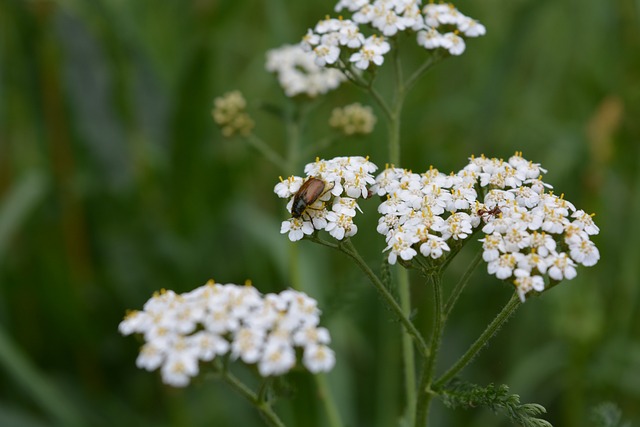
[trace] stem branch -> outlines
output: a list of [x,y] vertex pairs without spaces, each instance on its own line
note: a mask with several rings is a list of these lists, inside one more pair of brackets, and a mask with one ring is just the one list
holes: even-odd
[[403,310],[393,296],[387,289],[381,280],[371,269],[365,261],[364,261],[348,238],[338,244],[334,244],[315,237],[308,237],[309,240],[337,249],[351,257],[367,276],[381,296],[402,324],[406,330],[411,336],[418,349],[419,353],[424,356],[428,356],[430,352],[429,348],[417,329],[410,319],[404,314]]
[[222,371],[223,379],[235,390],[252,404],[254,405],[268,424],[273,427],[285,427],[285,425],[273,410],[268,402],[260,399],[257,394],[251,390],[241,381],[227,370]]
[[275,165],[279,169],[286,172],[286,163],[284,159],[276,152],[264,141],[253,133],[246,137],[247,142],[266,158],[269,161]]
[[445,306],[444,311],[444,318],[447,319],[456,302],[460,295],[466,287],[473,272],[475,270],[482,260],[482,252],[478,252],[460,280],[456,285],[450,295]]
[[461,358],[444,374],[434,383],[434,389],[436,390],[442,387],[470,363],[471,361],[488,342],[515,311],[519,307],[521,302],[516,292],[511,298],[492,322],[487,327]]

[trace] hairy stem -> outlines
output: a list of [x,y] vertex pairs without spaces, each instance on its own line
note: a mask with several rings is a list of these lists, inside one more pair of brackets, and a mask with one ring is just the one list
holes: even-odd
[[[416,403],[415,357],[413,345],[411,337],[408,333],[404,332],[401,336],[404,367],[406,402],[406,412],[408,425],[413,425],[414,419],[414,410]],[[409,275],[407,269],[399,268],[397,271],[397,277],[398,293],[400,305],[405,317],[410,318],[411,312],[411,301]]]
[[264,141],[253,133],[245,137],[248,143],[281,171],[287,171],[287,166],[285,160],[276,152]]
[[227,370],[223,370],[222,374],[224,380],[236,391],[251,403],[256,408],[267,423],[272,427],[285,427],[285,425],[273,410],[268,402],[260,399],[259,396],[250,389],[241,381]]
[[413,85],[434,65],[443,58],[442,54],[434,53],[405,81],[404,87],[406,91],[410,90]]
[[426,357],[429,355],[430,351],[426,343],[420,333],[412,322],[405,314],[402,308],[398,303],[393,296],[387,289],[381,280],[371,269],[365,261],[364,261],[348,238],[338,245],[323,241],[317,238],[309,238],[312,240],[330,247],[335,247],[342,252],[351,257],[367,276],[385,302],[393,312],[402,324],[407,332],[412,338],[420,354]]
[[473,359],[495,334],[510,317],[521,304],[518,294],[514,293],[510,299],[493,321],[487,327],[461,358],[453,364],[451,368],[434,383],[433,389],[437,390],[442,387],[470,363]]
[[444,318],[447,319],[450,313],[458,299],[460,295],[464,290],[467,285],[472,274],[482,260],[482,251],[478,252],[460,280],[456,285],[450,295],[445,306],[444,311]]
[[442,339],[442,335],[444,328],[444,322],[441,287],[441,272],[429,276],[432,283],[434,296],[434,326],[430,345],[431,353],[425,362],[418,391],[418,400],[416,408],[415,427],[424,427],[427,423],[430,405],[432,399],[434,395],[431,386],[434,374],[439,349]]

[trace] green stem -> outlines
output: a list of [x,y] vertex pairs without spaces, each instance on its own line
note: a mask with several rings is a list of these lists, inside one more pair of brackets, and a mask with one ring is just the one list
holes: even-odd
[[302,289],[302,276],[300,270],[299,253],[298,246],[294,243],[289,242],[289,276],[292,288],[299,291]]
[[[325,376],[321,374],[316,374],[314,378],[315,383],[329,420],[329,425],[332,427],[342,427],[343,425],[333,396],[331,390],[328,385]],[[292,243],[290,250],[290,278],[293,289],[300,291],[303,290],[303,284],[302,277],[300,273],[299,262],[299,256],[298,245]]]
[[467,285],[472,274],[482,260],[482,251],[478,252],[460,280],[456,285],[450,295],[445,306],[444,311],[444,318],[446,319],[449,317],[450,313],[458,299],[460,295],[463,291]]
[[273,427],[285,427],[285,425],[273,410],[268,402],[261,400],[258,396],[236,377],[225,369],[222,373],[224,380],[235,390],[252,404],[254,405],[268,424]]
[[276,152],[264,141],[253,133],[246,137],[247,142],[266,158],[269,161],[281,170],[286,171],[287,169],[285,160]]
[[290,112],[287,118],[286,126],[288,143],[287,150],[287,157],[286,166],[288,173],[294,173],[298,165],[301,141],[301,120],[300,116],[304,113],[301,111],[294,112]]
[[385,101],[379,93],[379,92],[369,85],[366,89],[371,95],[374,100],[379,106],[382,110],[389,123],[389,124],[394,121],[394,114],[392,110]]
[[406,91],[410,90],[415,83],[434,65],[444,57],[437,53],[433,53],[406,81],[404,85],[404,90]]
[[318,374],[314,376],[318,390],[319,395],[324,405],[330,427],[340,427],[344,426],[338,411],[337,407],[326,378],[325,374]]
[[433,389],[436,390],[442,387],[470,363],[471,361],[496,333],[520,305],[521,302],[516,292],[511,298],[492,322],[487,327],[461,358],[444,374],[434,383]]
[[423,370],[418,391],[418,400],[416,410],[415,427],[423,427],[427,424],[430,405],[432,399],[434,395],[431,386],[434,374],[437,357],[443,334],[445,320],[443,315],[443,311],[441,287],[441,273],[430,275],[434,294],[434,327],[431,342],[431,354],[427,359]]
[[[413,425],[414,419],[414,410],[416,403],[415,356],[412,340],[410,335],[403,331],[402,336],[402,346],[404,367],[406,402],[406,412],[408,425]],[[411,312],[411,303],[409,274],[407,269],[403,268],[398,268],[397,273],[397,279],[398,293],[400,306],[405,317],[410,318]]]
[[339,244],[334,244],[315,237],[308,237],[308,239],[332,248],[337,249],[351,257],[367,276],[386,303],[402,324],[407,332],[412,337],[414,342],[418,349],[419,353],[425,357],[429,355],[430,351],[426,343],[415,326],[407,316],[405,316],[404,311],[391,294],[377,275],[371,269],[365,261],[361,257],[351,242],[348,238]]

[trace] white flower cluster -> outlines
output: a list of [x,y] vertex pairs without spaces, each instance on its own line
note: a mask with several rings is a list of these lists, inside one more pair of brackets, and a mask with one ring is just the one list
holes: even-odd
[[426,49],[436,49],[441,48],[446,50],[452,55],[461,55],[464,51],[466,47],[464,39],[460,34],[466,37],[478,37],[486,34],[486,28],[477,21],[460,13],[452,4],[437,4],[431,3],[424,6],[423,11],[425,24],[425,28],[418,32],[417,37],[418,44]]
[[285,180],[281,178],[280,182],[275,186],[274,191],[280,198],[290,198],[287,208],[291,213],[295,197],[308,179],[317,179],[322,181],[324,185],[321,191],[309,200],[304,200],[305,208],[300,217],[293,217],[282,222],[281,233],[288,233],[289,240],[296,241],[301,239],[306,235],[311,235],[316,230],[326,230],[330,235],[338,240],[352,236],[357,233],[357,227],[353,220],[356,214],[360,209],[357,203],[357,198],[368,198],[369,186],[375,182],[372,173],[377,170],[377,166],[364,157],[355,156],[351,157],[339,157],[329,160],[317,160],[305,166],[306,178],[291,176]]
[[346,78],[342,72],[336,69],[320,67],[315,62],[315,54],[304,50],[299,43],[298,45],[285,45],[279,48],[267,51],[266,67],[267,71],[276,73],[279,83],[287,96],[292,97],[303,94],[312,97],[324,94],[338,87]]
[[420,175],[403,169],[388,168],[377,177],[372,191],[387,198],[379,207],[380,218],[377,230],[386,237],[389,263],[395,264],[398,257],[407,262],[420,252],[425,258],[438,259],[451,250],[450,246],[453,242],[466,239],[483,223],[483,258],[488,264],[488,272],[503,280],[512,278],[522,301],[530,290],[541,291],[545,289],[545,275],[552,281],[575,278],[577,265],[594,266],[599,259],[599,251],[589,237],[600,232],[590,216],[561,197],[545,190],[551,187],[539,178],[546,172],[540,165],[525,160],[519,152],[506,161],[494,158],[472,157],[468,165],[455,174],[445,175],[433,168]]
[[295,347],[303,348],[302,364],[313,373],[330,371],[336,362],[334,352],[327,346],[330,342],[329,330],[318,326],[320,313],[316,301],[303,293],[291,290],[287,290],[277,294],[262,295],[251,285],[219,284],[210,281],[206,284],[188,293],[177,294],[172,291],[161,291],[146,302],[143,310],[130,312],[119,326],[119,331],[125,335],[136,333],[143,334],[145,342],[137,359],[137,366],[151,371],[161,367],[163,382],[178,387],[186,386],[199,372],[199,361],[212,361],[215,357],[229,353],[232,359],[239,359],[248,364],[257,364],[261,376],[279,375],[288,372],[296,363]]
[[[390,46],[385,37],[393,37],[400,32],[409,31],[417,32],[417,43],[427,49],[444,49],[452,55],[460,55],[465,49],[464,37],[477,37],[485,34],[486,30],[483,25],[461,13],[451,4],[428,4],[421,9],[421,0],[340,0],[335,8],[336,13],[346,9],[353,14],[351,19],[327,18],[318,22],[314,29],[309,29],[301,42],[304,49],[315,52],[315,63],[322,67],[335,65],[341,58],[345,63],[349,62],[359,69],[366,70],[372,63],[379,67],[384,61],[384,55],[390,51]],[[360,25],[367,25],[382,34],[367,37],[362,33]]]

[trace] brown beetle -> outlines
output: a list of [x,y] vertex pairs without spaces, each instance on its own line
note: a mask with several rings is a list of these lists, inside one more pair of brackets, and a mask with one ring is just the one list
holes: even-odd
[[312,205],[319,198],[326,193],[325,189],[326,185],[324,181],[310,176],[302,185],[294,196],[291,211],[293,218],[298,218],[302,216],[309,205]]

